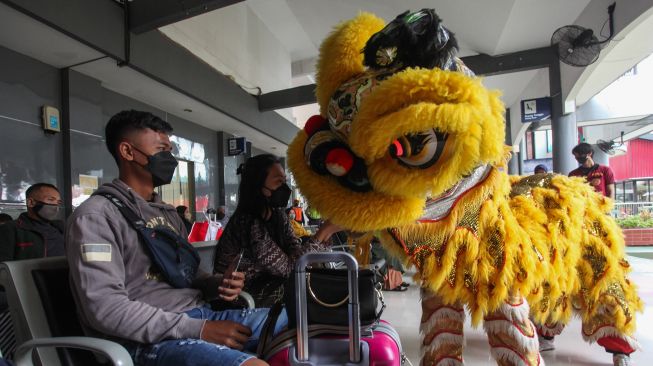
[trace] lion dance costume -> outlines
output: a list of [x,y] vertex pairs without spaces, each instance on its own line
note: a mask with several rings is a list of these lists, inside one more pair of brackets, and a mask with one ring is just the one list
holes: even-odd
[[598,342],[612,352],[628,354],[636,348],[634,315],[644,307],[627,275],[630,266],[624,259],[624,240],[616,223],[607,215],[611,204],[580,179],[548,174],[512,179],[502,169],[509,154],[504,144],[504,109],[497,92],[488,91],[456,55],[456,41],[431,9],[410,13],[406,12],[384,27],[383,20],[365,13],[336,27],[321,46],[317,70],[317,98],[322,115],[311,117],[289,147],[288,163],[301,191],[326,219],[355,232],[373,232],[387,249],[419,270],[416,276],[422,287],[422,366],[462,365],[464,307],[468,309],[473,325],[483,322],[493,356],[500,365],[542,365],[537,334],[555,335],[576,311],[582,318],[584,339]]

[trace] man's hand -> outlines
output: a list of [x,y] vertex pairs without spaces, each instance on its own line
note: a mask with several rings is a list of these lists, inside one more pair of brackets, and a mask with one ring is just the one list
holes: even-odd
[[236,299],[240,293],[244,285],[244,281],[245,275],[241,272],[232,272],[231,278],[223,278],[222,285],[218,289],[220,298],[225,301],[232,301]]
[[204,325],[201,331],[200,338],[205,341],[226,346],[233,349],[242,350],[252,334],[251,329],[238,323],[231,321],[213,321],[207,320]]

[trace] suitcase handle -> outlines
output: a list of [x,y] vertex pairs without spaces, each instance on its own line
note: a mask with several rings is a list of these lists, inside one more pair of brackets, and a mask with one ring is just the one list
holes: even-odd
[[312,263],[319,263],[339,261],[344,262],[347,268],[349,288],[348,306],[349,328],[349,360],[354,363],[359,363],[361,358],[360,341],[361,337],[360,316],[358,281],[358,264],[355,258],[348,253],[342,252],[317,252],[315,253],[308,253],[299,258],[295,267],[296,272],[295,281],[297,292],[296,300],[297,332],[297,360],[301,362],[309,360],[308,337],[307,301],[306,266]]

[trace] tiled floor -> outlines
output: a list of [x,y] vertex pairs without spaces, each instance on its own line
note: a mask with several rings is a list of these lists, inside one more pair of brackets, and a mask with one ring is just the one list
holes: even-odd
[[[419,289],[414,285],[404,292],[384,292],[388,307],[383,317],[394,325],[400,334],[403,348],[411,362],[415,366],[419,366],[419,322],[421,311],[419,300]],[[612,365],[611,355],[604,352],[603,348],[595,344],[591,345],[583,341],[580,332],[580,323],[579,319],[574,319],[565,330],[562,335],[556,338],[556,350],[542,353],[547,366],[570,365],[578,366],[595,365]],[[639,314],[637,319],[638,329],[636,336],[642,346],[642,350],[633,354],[633,360],[636,366],[653,366],[653,260],[644,259],[635,257],[628,257],[633,269],[631,278],[639,285],[640,295],[646,304],[644,314]],[[473,329],[468,321],[465,328],[466,344],[464,355],[466,365],[495,365],[489,354],[489,347],[485,336],[481,329]]]

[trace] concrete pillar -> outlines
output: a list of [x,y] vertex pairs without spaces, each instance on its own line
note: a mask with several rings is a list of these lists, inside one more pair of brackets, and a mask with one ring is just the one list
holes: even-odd
[[517,175],[519,174],[519,170],[521,157],[521,152],[519,151],[513,151],[512,156],[508,163],[508,173],[511,175]]
[[563,115],[563,103],[561,87],[560,64],[557,53],[553,53],[551,62],[549,66],[549,84],[551,100],[551,120],[553,140],[553,149],[552,153],[553,161],[553,170],[554,172],[566,175],[578,165],[570,152],[577,143],[577,125],[575,112],[568,113]]
[[523,138],[520,143],[520,151],[517,156],[517,163],[518,167],[517,174],[519,175],[523,175],[523,157],[527,156],[525,138]]
[[512,144],[513,148],[511,159],[507,163],[508,174],[514,175],[518,174],[518,161],[517,161],[519,154],[519,149],[516,149],[517,146],[514,146],[512,142],[512,129],[511,122],[512,124],[511,117],[510,108],[506,108],[505,115],[505,144],[511,146]]
[[552,119],[553,149],[552,153],[553,161],[553,168],[554,172],[566,175],[578,166],[571,152],[574,146],[577,145],[577,127],[575,113],[570,113]]

